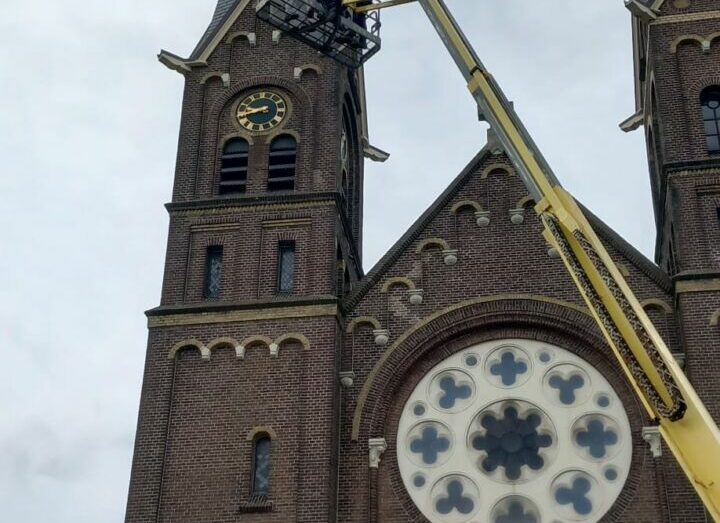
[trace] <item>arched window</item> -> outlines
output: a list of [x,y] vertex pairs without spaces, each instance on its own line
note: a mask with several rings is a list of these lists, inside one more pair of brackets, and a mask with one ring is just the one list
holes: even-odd
[[251,485],[251,496],[256,497],[267,497],[269,493],[271,454],[271,438],[265,434],[256,439],[254,444]]
[[219,195],[245,193],[247,185],[249,146],[247,141],[243,139],[234,139],[227,142],[224,147],[221,162],[221,171],[219,187]]
[[353,212],[355,196],[351,186],[355,172],[354,167],[354,153],[353,149],[355,141],[354,131],[352,123],[353,121],[349,108],[351,103],[347,96],[346,102],[343,108],[343,116],[340,151],[341,170],[340,181],[340,193],[344,203],[346,213],[351,220]]
[[268,170],[268,180],[267,187],[268,191],[283,191],[294,190],[295,186],[295,178],[297,149],[296,140],[291,136],[285,134],[274,139],[270,146]]
[[712,86],[704,90],[701,94],[701,101],[705,135],[709,153],[715,154],[720,153],[720,87],[716,86]]

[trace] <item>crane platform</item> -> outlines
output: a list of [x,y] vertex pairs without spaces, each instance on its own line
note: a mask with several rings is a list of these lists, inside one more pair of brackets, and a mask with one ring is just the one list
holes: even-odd
[[[380,32],[381,23],[378,11],[359,12],[346,6],[341,0],[260,0],[256,7],[256,13],[259,18],[288,35],[301,41],[325,55],[351,68],[358,68],[380,50],[381,45]],[[373,3],[362,0],[353,5],[360,6]]]

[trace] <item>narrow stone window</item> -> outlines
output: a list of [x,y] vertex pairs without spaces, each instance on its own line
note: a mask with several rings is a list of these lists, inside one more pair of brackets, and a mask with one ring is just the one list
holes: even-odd
[[285,242],[280,242],[279,247],[277,285],[278,293],[285,294],[292,293],[294,286],[295,258],[295,241],[287,241]]
[[216,246],[207,247],[206,258],[205,275],[204,294],[204,298],[210,300],[219,299],[221,292],[221,285],[223,258],[223,246]]
[[224,145],[221,161],[221,173],[219,187],[219,194],[221,195],[245,193],[247,186],[249,147],[248,141],[241,139],[232,139]]
[[256,439],[254,446],[251,485],[251,495],[253,498],[260,497],[266,498],[269,493],[271,456],[271,438],[265,435]]
[[270,146],[268,169],[268,191],[290,191],[295,189],[295,183],[297,148],[296,141],[292,136],[284,135],[274,139]]
[[712,154],[716,154],[720,153],[720,87],[714,86],[706,88],[701,94],[701,100],[704,128],[708,152]]

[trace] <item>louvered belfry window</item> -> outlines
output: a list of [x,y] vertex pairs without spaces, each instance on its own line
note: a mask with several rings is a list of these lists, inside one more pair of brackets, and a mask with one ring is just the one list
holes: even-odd
[[247,186],[249,147],[248,141],[241,139],[233,139],[224,146],[221,162],[221,173],[219,187],[219,194],[221,195],[245,193]]
[[212,300],[220,298],[221,290],[222,269],[223,261],[223,246],[211,246],[207,248],[205,273],[204,298]]
[[708,152],[712,154],[716,154],[720,153],[720,86],[713,86],[704,90],[701,95],[701,100],[704,128]]
[[267,187],[268,191],[289,191],[294,190],[295,186],[297,147],[296,140],[291,136],[287,135],[283,135],[274,139],[270,146],[268,169],[268,180]]

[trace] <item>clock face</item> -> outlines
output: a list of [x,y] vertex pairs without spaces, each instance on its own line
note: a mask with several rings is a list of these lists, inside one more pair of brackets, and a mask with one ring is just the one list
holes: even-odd
[[260,91],[250,95],[241,101],[238,106],[236,116],[239,124],[247,130],[255,132],[260,132],[267,131],[274,128],[282,122],[286,115],[287,111],[287,104],[283,97],[276,93],[268,91]]

